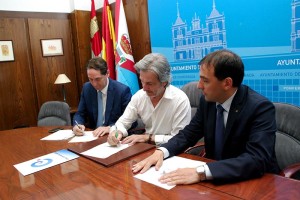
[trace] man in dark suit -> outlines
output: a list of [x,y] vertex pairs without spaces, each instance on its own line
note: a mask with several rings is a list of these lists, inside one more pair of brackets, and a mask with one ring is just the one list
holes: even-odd
[[[196,168],[187,168],[179,169],[161,176],[160,181],[171,185],[176,184],[190,184],[206,180],[211,180],[215,182],[222,183],[244,180],[262,176],[265,172],[276,173],[279,171],[274,150],[276,126],[275,117],[275,109],[272,103],[267,99],[248,87],[241,84],[244,76],[244,65],[240,57],[234,53],[228,50],[219,50],[208,55],[200,61],[200,80],[197,88],[202,89],[203,95],[200,100],[200,104],[196,114],[189,124],[175,136],[154,152],[151,156],[136,164],[132,168],[133,172],[138,172],[142,173],[149,169],[150,166],[155,165],[156,171],[160,168],[164,158],[181,153],[188,148],[196,144],[198,140],[204,137],[206,154],[206,157],[217,161],[207,163]],[[221,114],[217,117],[217,108],[223,106]],[[220,130],[217,124],[217,118],[221,120]]]
[[[82,90],[78,110],[74,116],[73,121],[74,126],[73,130],[76,135],[82,135],[85,128],[86,122],[88,122],[88,128],[95,129],[93,133],[95,136],[102,136],[109,132],[110,126],[114,125],[117,120],[123,113],[132,96],[129,87],[119,82],[113,80],[109,78],[109,73],[106,62],[101,57],[97,57],[89,60],[87,64],[87,74],[89,82],[85,83]],[[99,105],[98,102],[103,102]],[[98,106],[101,105],[101,108]],[[78,122],[78,126],[76,125]]]

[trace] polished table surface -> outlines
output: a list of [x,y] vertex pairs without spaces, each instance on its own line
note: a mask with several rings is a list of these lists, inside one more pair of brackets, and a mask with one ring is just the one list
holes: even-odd
[[[242,182],[222,185],[215,185],[209,182],[203,182],[191,185],[179,185],[170,190],[166,190],[133,177],[131,170],[132,164],[137,162],[152,154],[153,149],[130,158],[129,159],[109,167],[105,167],[81,156],[74,160],[40,171],[30,175],[24,176],[15,169],[13,165],[33,159],[77,144],[71,144],[66,141],[41,141],[40,139],[48,135],[48,130],[55,127],[31,127],[4,131],[0,131],[0,199],[72,199],[161,199],[238,199],[300,199],[300,181],[293,180],[271,174],[267,174],[260,178]],[[199,157],[185,154],[181,154],[180,156],[205,161],[209,161]]]

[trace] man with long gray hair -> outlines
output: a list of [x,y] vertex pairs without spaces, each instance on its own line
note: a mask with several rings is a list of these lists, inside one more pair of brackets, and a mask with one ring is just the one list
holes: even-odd
[[[143,89],[139,90],[132,98],[123,114],[116,123],[115,126],[111,127],[109,136],[108,137],[108,143],[111,145],[115,145],[119,143],[122,138],[124,138],[121,143],[132,145],[138,142],[143,142],[154,143],[158,145],[165,143],[187,125],[191,119],[191,109],[189,100],[185,93],[180,89],[170,85],[171,79],[170,66],[167,60],[163,55],[155,53],[150,53],[137,63],[135,64],[135,68],[139,74]],[[144,124],[146,132],[142,134],[134,134],[129,136],[127,131],[138,118],[140,118]]]

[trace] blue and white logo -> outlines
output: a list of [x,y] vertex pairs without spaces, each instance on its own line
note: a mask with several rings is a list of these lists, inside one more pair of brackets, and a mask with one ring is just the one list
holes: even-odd
[[31,164],[31,167],[42,167],[47,165],[51,163],[52,163],[53,160],[48,158],[44,158],[46,159],[39,159],[35,162]]

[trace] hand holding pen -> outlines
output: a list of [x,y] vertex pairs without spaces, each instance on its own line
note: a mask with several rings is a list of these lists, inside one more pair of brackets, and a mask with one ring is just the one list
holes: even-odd
[[119,138],[119,133],[117,127],[118,126],[114,126],[116,127],[115,134],[115,138],[118,140],[117,145],[120,144],[120,141],[121,137],[119,140],[118,136]]
[[112,131],[109,135],[107,140],[110,145],[113,146],[117,146],[120,142],[120,141],[122,138],[122,133],[119,131],[118,130],[116,126],[115,127],[115,131]]
[[84,135],[85,126],[83,125],[77,124],[79,123],[75,120],[76,125],[73,127],[73,131],[76,136],[80,136]]

